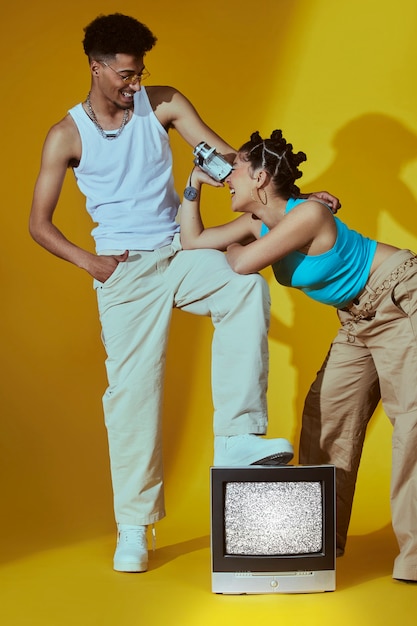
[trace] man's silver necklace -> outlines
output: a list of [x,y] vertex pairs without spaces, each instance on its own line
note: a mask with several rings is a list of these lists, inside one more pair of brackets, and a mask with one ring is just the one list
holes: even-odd
[[113,140],[118,138],[122,132],[127,123],[129,119],[129,109],[125,110],[121,124],[118,130],[114,134],[110,133],[106,133],[98,121],[95,113],[92,107],[90,99],[90,94],[88,94],[86,100],[86,105],[88,113],[90,118],[93,122],[102,137],[108,140]]

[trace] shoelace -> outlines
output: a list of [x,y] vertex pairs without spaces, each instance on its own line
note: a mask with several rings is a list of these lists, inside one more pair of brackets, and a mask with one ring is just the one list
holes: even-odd
[[144,531],[137,529],[123,529],[120,533],[121,540],[125,543],[130,544],[136,544],[140,543],[144,536]]
[[[119,541],[122,541],[127,544],[136,544],[140,542],[145,535],[145,542],[146,540],[146,528],[144,532],[144,530],[140,528],[130,528],[128,529],[121,529],[119,537]],[[155,552],[156,548],[156,533],[155,524],[152,524],[151,528],[152,544],[152,551]]]

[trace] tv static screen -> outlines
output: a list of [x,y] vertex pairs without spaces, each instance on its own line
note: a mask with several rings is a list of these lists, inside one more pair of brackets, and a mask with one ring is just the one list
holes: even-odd
[[323,515],[322,488],[320,482],[304,482],[297,481],[284,483],[262,482],[230,482],[226,484],[224,513],[225,519],[225,552],[229,555],[247,555],[279,556],[304,554],[314,554],[322,551],[323,526]]

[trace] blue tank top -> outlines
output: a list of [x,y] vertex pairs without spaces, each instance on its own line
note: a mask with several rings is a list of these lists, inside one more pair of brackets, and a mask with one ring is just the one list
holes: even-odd
[[[292,252],[282,259],[272,265],[276,279],[281,285],[297,288],[316,301],[339,308],[343,308],[355,298],[364,288],[369,276],[370,270],[378,242],[368,238],[349,228],[334,215],[337,231],[337,235],[334,247],[322,254],[309,256],[297,251]],[[287,203],[285,213],[306,200],[290,198]],[[261,236],[265,235],[269,230],[266,225],[262,223]]]

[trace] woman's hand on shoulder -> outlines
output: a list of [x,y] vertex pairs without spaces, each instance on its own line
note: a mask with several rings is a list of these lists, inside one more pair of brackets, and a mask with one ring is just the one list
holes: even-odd
[[327,204],[335,215],[342,206],[339,199],[326,191],[318,191],[320,192],[315,192],[307,194],[301,194],[301,197],[311,200],[317,199]]

